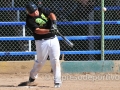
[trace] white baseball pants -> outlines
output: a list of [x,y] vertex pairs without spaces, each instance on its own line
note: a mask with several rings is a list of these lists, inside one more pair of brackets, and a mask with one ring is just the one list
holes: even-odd
[[54,83],[61,83],[61,68],[59,59],[60,55],[60,47],[59,42],[57,37],[56,35],[54,39],[42,40],[35,40],[37,55],[37,60],[35,60],[34,65],[30,73],[30,77],[34,79],[37,78],[38,74],[38,73],[41,69],[43,65],[44,65],[46,60],[47,60],[48,55],[49,55],[50,61],[52,68],[54,76]]

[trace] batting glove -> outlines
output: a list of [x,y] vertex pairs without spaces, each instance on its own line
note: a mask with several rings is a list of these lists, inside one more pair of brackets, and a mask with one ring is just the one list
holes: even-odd
[[52,24],[50,31],[52,33],[57,34],[58,31],[57,26],[57,22],[58,21],[54,20],[53,19]]

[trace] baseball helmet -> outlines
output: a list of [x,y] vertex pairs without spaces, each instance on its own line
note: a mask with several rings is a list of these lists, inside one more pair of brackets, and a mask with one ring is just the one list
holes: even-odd
[[26,6],[26,10],[29,12],[27,13],[31,13],[30,14],[37,10],[38,8],[33,2],[29,2]]

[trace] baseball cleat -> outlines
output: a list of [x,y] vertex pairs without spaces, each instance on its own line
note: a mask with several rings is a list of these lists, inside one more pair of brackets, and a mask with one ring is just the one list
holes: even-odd
[[60,83],[55,83],[54,86],[56,88],[60,88]]
[[25,81],[27,82],[22,82],[17,86],[37,86],[37,83],[33,82]]

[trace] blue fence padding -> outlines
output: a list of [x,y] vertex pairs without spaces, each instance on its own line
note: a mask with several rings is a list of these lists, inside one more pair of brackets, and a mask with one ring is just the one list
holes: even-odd
[[34,51],[28,52],[22,51],[18,51],[20,52],[0,52],[0,56],[4,56],[9,55],[9,56],[14,55],[12,56],[21,55],[36,55],[36,52]]
[[[64,36],[70,40],[97,40],[101,39],[101,36]],[[16,37],[0,37],[0,41],[12,41],[17,40],[15,41],[20,40],[34,40],[33,36],[24,36],[26,37],[20,36],[22,37],[18,36]],[[107,35],[103,37],[105,38],[103,39],[107,40],[111,40],[120,39],[120,35]],[[61,36],[58,36],[59,41],[60,40],[63,40]]]
[[28,36],[24,37],[22,36],[19,36],[15,37],[0,37],[0,41],[7,41],[20,40],[34,40],[33,36]]
[[[91,50],[87,51],[61,51],[61,54],[101,54],[101,51],[99,50]],[[106,50],[105,49],[104,54],[120,54],[120,50]]]
[[5,8],[0,8],[0,11],[14,11],[12,10],[17,11],[15,10],[23,11],[26,9],[22,7],[17,8],[13,7],[7,7]]
[[[77,54],[85,54],[89,55],[96,54],[101,54],[101,51],[99,50],[94,50],[88,51],[89,50],[85,51],[61,51],[60,54],[65,54],[69,55],[72,54],[72,55]],[[24,55],[36,55],[36,52],[34,51],[29,52],[21,51],[17,52],[19,51],[14,52],[16,51],[12,52],[0,52],[0,56],[11,56]],[[105,49],[104,54],[120,54],[120,50],[106,50]]]
[[[59,22],[56,24],[61,25],[97,25],[101,24],[101,21],[65,21],[63,22]],[[17,25],[26,25],[26,22],[0,22],[0,26],[5,26],[9,25],[7,26],[12,25],[10,26]],[[120,24],[120,21],[106,21],[103,23],[108,24]]]
[[[4,7],[2,8],[1,6],[0,11],[14,11],[12,10],[16,11],[17,10],[21,11],[25,11],[25,8],[23,7]],[[120,6],[104,6],[108,9],[106,10],[120,10]],[[101,10],[101,7],[100,6],[96,6],[95,5],[94,10]],[[60,10],[61,10],[61,9],[60,8]]]
[[[120,10],[120,6],[104,6],[108,9],[106,10]],[[95,8],[94,6],[94,10],[101,10],[101,7],[100,6],[96,6]]]
[[0,22],[0,26],[7,26],[12,25],[10,26],[19,25],[26,25],[26,22]]
[[[67,21],[63,22],[58,22],[58,25],[97,25],[101,24],[101,21]],[[120,24],[120,21],[104,21],[105,24]]]

